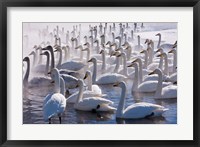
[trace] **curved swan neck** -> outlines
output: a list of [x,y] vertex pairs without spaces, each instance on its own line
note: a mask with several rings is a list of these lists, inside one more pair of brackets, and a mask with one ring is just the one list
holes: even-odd
[[28,80],[30,71],[30,60],[27,56],[27,61],[26,59],[27,65],[27,69],[24,77],[23,84],[25,88],[28,84]]
[[153,61],[153,56],[152,52],[153,52],[151,47],[148,48],[149,52],[148,51],[149,59],[149,63],[150,65]]
[[122,90],[121,94],[120,103],[119,101],[118,107],[116,113],[116,117],[118,117],[118,118],[122,116],[123,114],[125,102],[126,92],[126,86],[124,82],[120,83],[120,86]]
[[[41,64],[42,62],[42,56],[40,55],[39,58],[39,59],[38,63]],[[39,54],[40,54],[42,53],[41,46],[39,49]]]
[[145,51],[144,54],[145,55],[144,68],[147,69],[148,62],[148,58],[147,51]]
[[162,88],[162,82],[163,76],[161,71],[159,69],[158,77],[158,81],[157,88],[155,93],[155,97],[160,97],[161,96]]
[[163,56],[161,56],[160,59],[159,66],[158,66],[162,71],[163,67]]

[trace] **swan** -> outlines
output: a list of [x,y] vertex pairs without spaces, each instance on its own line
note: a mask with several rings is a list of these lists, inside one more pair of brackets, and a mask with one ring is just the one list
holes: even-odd
[[62,63],[62,50],[59,48],[58,48],[54,51],[59,51],[60,53],[59,61],[57,67],[59,69],[65,69],[73,71],[78,71],[82,69],[84,66],[85,68],[85,64],[84,64],[80,61],[73,61],[73,60],[65,62],[66,63]]
[[97,75],[97,60],[96,58],[92,58],[87,62],[93,62],[94,65],[93,68],[92,82],[99,85],[100,83],[100,85],[103,84],[101,85],[106,84],[113,84],[113,83],[122,81],[126,79],[127,77],[123,75],[115,73],[111,73],[103,74],[96,79]]
[[141,51],[144,47],[140,42],[140,35],[136,36],[138,37],[138,45],[134,46],[134,50],[137,51]]
[[170,49],[170,50],[177,44],[177,40],[174,44],[171,44],[167,43],[160,45],[161,41],[161,33],[157,33],[159,34],[156,34],[156,36],[159,36],[159,40],[158,43],[157,48],[162,48],[166,51]]
[[117,109],[109,105],[113,104],[113,102],[109,100],[99,97],[88,97],[83,99],[83,88],[84,84],[82,79],[81,79],[78,81],[79,85],[79,92],[77,100],[75,104],[74,103],[74,107],[76,110],[87,111],[99,111],[112,112],[116,110]]
[[46,76],[42,76],[36,77],[31,78],[31,80],[29,80],[30,68],[30,61],[29,57],[26,57],[22,60],[27,63],[27,68],[24,76],[23,83],[24,88],[28,86],[30,87],[39,86],[46,86],[51,84],[51,78]]
[[98,95],[102,94],[102,92],[99,86],[95,84],[92,84],[92,79],[91,72],[88,70],[87,69],[84,79],[88,78],[88,89],[89,91],[93,91],[95,93],[100,94]]
[[[135,69],[135,74],[133,82],[132,90],[132,94],[136,93],[134,92],[145,93],[150,93],[155,92],[157,87],[158,81],[147,81],[140,83],[139,79],[138,81],[139,77],[139,71],[138,64],[134,62],[134,63],[131,64],[127,67],[134,67]],[[168,83],[164,82],[162,86],[164,87],[169,85],[171,83]]]
[[[59,116],[59,121],[61,125],[61,114],[65,111],[66,105],[66,99],[64,95],[59,92],[61,92],[60,87],[60,83],[63,88],[64,84],[64,81],[61,77],[60,79],[59,71],[57,69],[53,69],[52,72],[54,79],[55,83],[53,92],[48,94],[45,98],[43,104],[43,110],[44,118],[45,120],[49,120],[49,125],[51,122],[51,118],[54,116]],[[63,93],[63,90],[62,91]]]
[[150,75],[153,74],[158,74],[158,78],[159,77],[157,86],[155,96],[154,94],[154,98],[158,99],[173,98],[177,98],[177,85],[169,85],[163,88],[163,84],[162,79],[163,74],[161,70],[159,69],[155,69],[154,71],[150,73]]
[[[171,50],[167,53],[173,53],[173,65],[171,70],[170,71],[171,73],[175,73],[176,72],[177,62],[177,51],[174,49]],[[170,66],[170,65],[169,64],[169,66]]]
[[125,82],[121,82],[113,85],[114,86],[116,87],[117,86],[121,87],[122,91],[121,93],[121,97],[117,108],[116,114],[116,118],[127,119],[139,119],[147,117],[158,116],[162,115],[164,112],[168,110],[168,109],[160,105],[158,105],[150,103],[143,102],[137,103],[131,105],[126,108],[124,108],[125,106],[126,89],[126,85]]

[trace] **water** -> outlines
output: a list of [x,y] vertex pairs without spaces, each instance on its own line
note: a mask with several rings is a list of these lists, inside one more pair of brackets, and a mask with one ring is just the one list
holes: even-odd
[[[114,113],[110,113],[102,112],[98,113],[78,111],[73,108],[73,104],[67,104],[66,109],[63,115],[62,116],[62,124],[116,124],[120,123],[133,124],[176,124],[177,122],[177,101],[176,99],[160,100],[155,100],[151,98],[149,98],[147,94],[144,97],[137,100],[134,99],[130,92],[130,88],[127,89],[126,103],[126,107],[136,102],[142,101],[147,102],[158,104],[163,106],[169,109],[169,110],[164,113],[163,116],[159,117],[146,118],[142,119],[132,120],[123,120],[117,119],[116,121],[116,114]],[[23,123],[26,124],[46,124],[49,122],[45,122],[43,116],[43,101],[46,95],[52,91],[53,86],[46,86],[42,87],[32,87],[25,90],[24,88],[23,101]],[[101,86],[102,92],[108,95],[107,98],[115,103],[114,104],[113,106],[117,108],[120,99],[121,89],[117,87],[107,86]],[[60,122],[59,121],[58,117],[53,117],[52,119],[52,123],[56,124]],[[128,87],[131,87],[131,82],[129,82]]]

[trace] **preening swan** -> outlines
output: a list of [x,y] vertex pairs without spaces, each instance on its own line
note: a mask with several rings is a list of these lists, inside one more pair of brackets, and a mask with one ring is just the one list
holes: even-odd
[[126,90],[126,86],[125,82],[122,82],[114,84],[114,86],[118,86],[122,89],[120,101],[117,108],[116,114],[116,118],[129,119],[139,119],[147,117],[158,116],[162,115],[167,109],[160,105],[158,105],[150,103],[143,102],[139,103],[136,103],[131,105],[126,108],[124,108],[125,106]]
[[[49,123],[51,123],[51,118],[54,116],[59,116],[59,120],[61,124],[61,114],[65,111],[66,103],[66,99],[64,95],[60,93],[60,83],[63,88],[64,84],[65,86],[64,81],[61,77],[60,79],[59,71],[57,69],[53,69],[52,72],[54,79],[55,83],[53,92],[47,95],[44,100],[43,106],[43,110],[44,118],[45,120],[49,120]],[[63,93],[63,90],[62,91]]]
[[158,82],[156,92],[154,98],[158,99],[173,98],[177,98],[177,85],[170,85],[163,88],[162,83],[163,85],[162,78],[163,74],[161,70],[159,69],[154,70],[151,74],[150,72],[150,76],[152,74],[158,74]]
[[83,100],[83,87],[84,85],[83,80],[79,80],[78,83],[79,81],[79,91],[78,98],[74,106],[75,109],[83,111],[94,111],[92,110],[99,111],[103,111],[110,112],[110,111],[112,112],[116,110],[117,109],[109,105],[113,104],[113,102],[109,100],[99,97],[92,97],[84,98]]

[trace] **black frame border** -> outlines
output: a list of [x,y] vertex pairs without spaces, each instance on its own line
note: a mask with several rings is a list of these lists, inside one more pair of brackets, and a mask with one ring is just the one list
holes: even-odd
[[[0,124],[0,146],[70,146],[76,147],[81,146],[143,146],[147,146],[151,147],[160,146],[174,146],[179,147],[199,146],[199,122],[200,124],[199,118],[200,118],[198,105],[199,103],[199,89],[198,91],[199,83],[199,71],[198,66],[200,63],[198,56],[200,55],[198,50],[200,47],[199,39],[200,35],[200,4],[199,0],[150,0],[152,1],[144,0],[83,0],[85,1],[77,0],[28,0],[0,0],[0,63]],[[111,141],[97,140],[89,140],[83,141],[79,140],[73,141],[58,141],[54,140],[50,141],[44,140],[26,141],[22,140],[7,140],[7,77],[7,7],[193,7],[193,58],[193,108],[193,140],[191,141],[184,140],[182,141],[176,140],[172,141],[160,140],[161,141],[155,140],[150,141],[145,140],[141,141],[129,141],[115,140]]]

